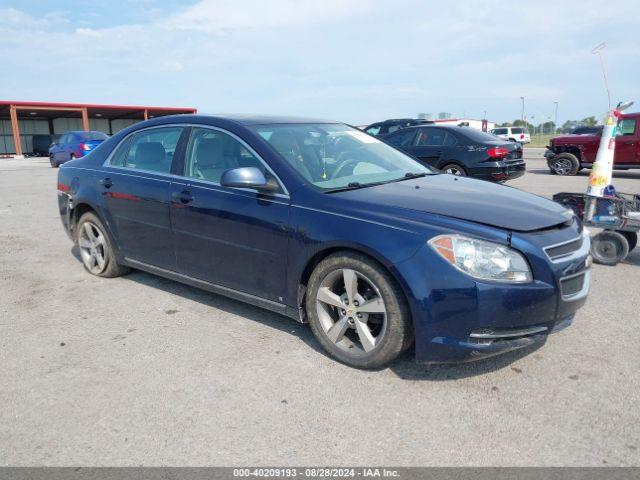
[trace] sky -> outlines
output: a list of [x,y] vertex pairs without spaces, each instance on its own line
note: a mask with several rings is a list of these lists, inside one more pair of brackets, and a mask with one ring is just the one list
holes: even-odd
[[202,113],[246,113],[279,114],[325,118],[360,125],[395,117],[413,117],[420,113],[450,112],[456,117],[483,118],[500,122],[521,118],[521,97],[525,97],[525,116],[535,124],[555,118],[554,102],[558,102],[558,123],[592,115],[601,116],[607,109],[607,97],[597,57],[591,48],[605,41],[604,58],[613,103],[623,99],[640,99],[640,6],[636,0],[618,0],[614,2],[562,0],[533,2],[397,0],[217,0],[183,1],[149,0],[55,0],[0,1],[0,99],[196,107]]

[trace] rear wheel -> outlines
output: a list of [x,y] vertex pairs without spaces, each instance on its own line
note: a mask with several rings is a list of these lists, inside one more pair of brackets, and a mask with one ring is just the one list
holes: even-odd
[[626,238],[629,245],[629,250],[630,252],[636,248],[638,240],[638,235],[636,232],[626,231],[616,231],[622,235]]
[[445,173],[451,174],[457,176],[467,176],[467,173],[463,166],[453,163],[444,166],[441,170]]
[[577,174],[581,167],[578,159],[575,155],[568,153],[563,153],[558,155],[557,155],[548,160],[548,166],[551,173],[554,174],[564,176],[573,176]]
[[381,265],[365,256],[355,253],[346,252],[329,256],[317,265],[310,278],[306,298],[306,311],[312,331],[324,349],[333,357],[344,363],[357,368],[376,368],[384,366],[395,359],[400,353],[411,345],[413,334],[409,310],[404,296],[396,282]]
[[605,230],[591,238],[591,253],[595,262],[604,265],[615,265],[626,258],[629,252],[629,244],[626,237],[620,233],[615,231],[609,231]]
[[117,264],[113,243],[107,233],[106,229],[99,218],[93,213],[87,211],[79,220],[75,231],[77,244],[83,264],[86,270],[93,275],[110,278],[119,276],[129,272],[129,268]]

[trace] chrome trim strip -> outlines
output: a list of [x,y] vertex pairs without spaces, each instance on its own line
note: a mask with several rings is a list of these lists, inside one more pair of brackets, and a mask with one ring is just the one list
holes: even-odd
[[552,259],[549,254],[548,250],[568,244],[576,241],[579,238],[575,238],[564,242],[543,247],[543,250],[548,259],[553,263],[562,263],[574,260],[580,257],[589,255],[591,242],[589,233],[586,228],[581,235],[582,240],[582,244],[580,248],[565,255]]
[[501,333],[472,333],[468,336],[471,338],[482,339],[501,339],[519,337],[530,335],[543,332],[548,330],[548,327],[542,326],[519,330]]

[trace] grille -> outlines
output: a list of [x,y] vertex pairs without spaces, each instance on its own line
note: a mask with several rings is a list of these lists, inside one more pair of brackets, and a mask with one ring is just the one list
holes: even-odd
[[582,236],[578,238],[569,242],[555,246],[544,248],[547,254],[551,260],[557,260],[563,257],[570,255],[582,247],[583,240]]
[[585,273],[567,278],[561,280],[561,288],[563,297],[570,297],[575,295],[581,292],[584,285]]

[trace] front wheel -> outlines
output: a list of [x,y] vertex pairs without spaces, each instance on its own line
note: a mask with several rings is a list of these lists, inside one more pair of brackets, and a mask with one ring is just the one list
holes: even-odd
[[579,160],[575,155],[568,153],[563,153],[558,155],[557,155],[548,160],[548,166],[551,173],[552,174],[563,176],[575,176],[581,168]]
[[467,173],[465,169],[461,166],[457,164],[452,163],[446,165],[441,169],[444,173],[451,174],[457,176],[467,176]]
[[55,160],[53,155],[51,155],[49,156],[50,162],[50,164],[52,168],[58,168],[59,166]]
[[79,219],[76,229],[76,241],[84,267],[91,274],[98,276],[110,278],[122,275],[130,270],[126,267],[122,266],[117,263],[113,243],[109,237],[106,229],[99,218],[93,213],[87,212]]
[[306,311],[312,331],[323,348],[333,357],[349,366],[368,369],[382,367],[394,360],[400,353],[411,345],[413,334],[409,309],[403,294],[396,282],[381,265],[367,257],[357,253],[345,252],[332,255],[320,262],[310,277],[306,298]]
[[629,252],[629,244],[625,236],[618,232],[605,230],[592,237],[591,242],[591,252],[594,262],[605,265],[613,266],[625,259]]

